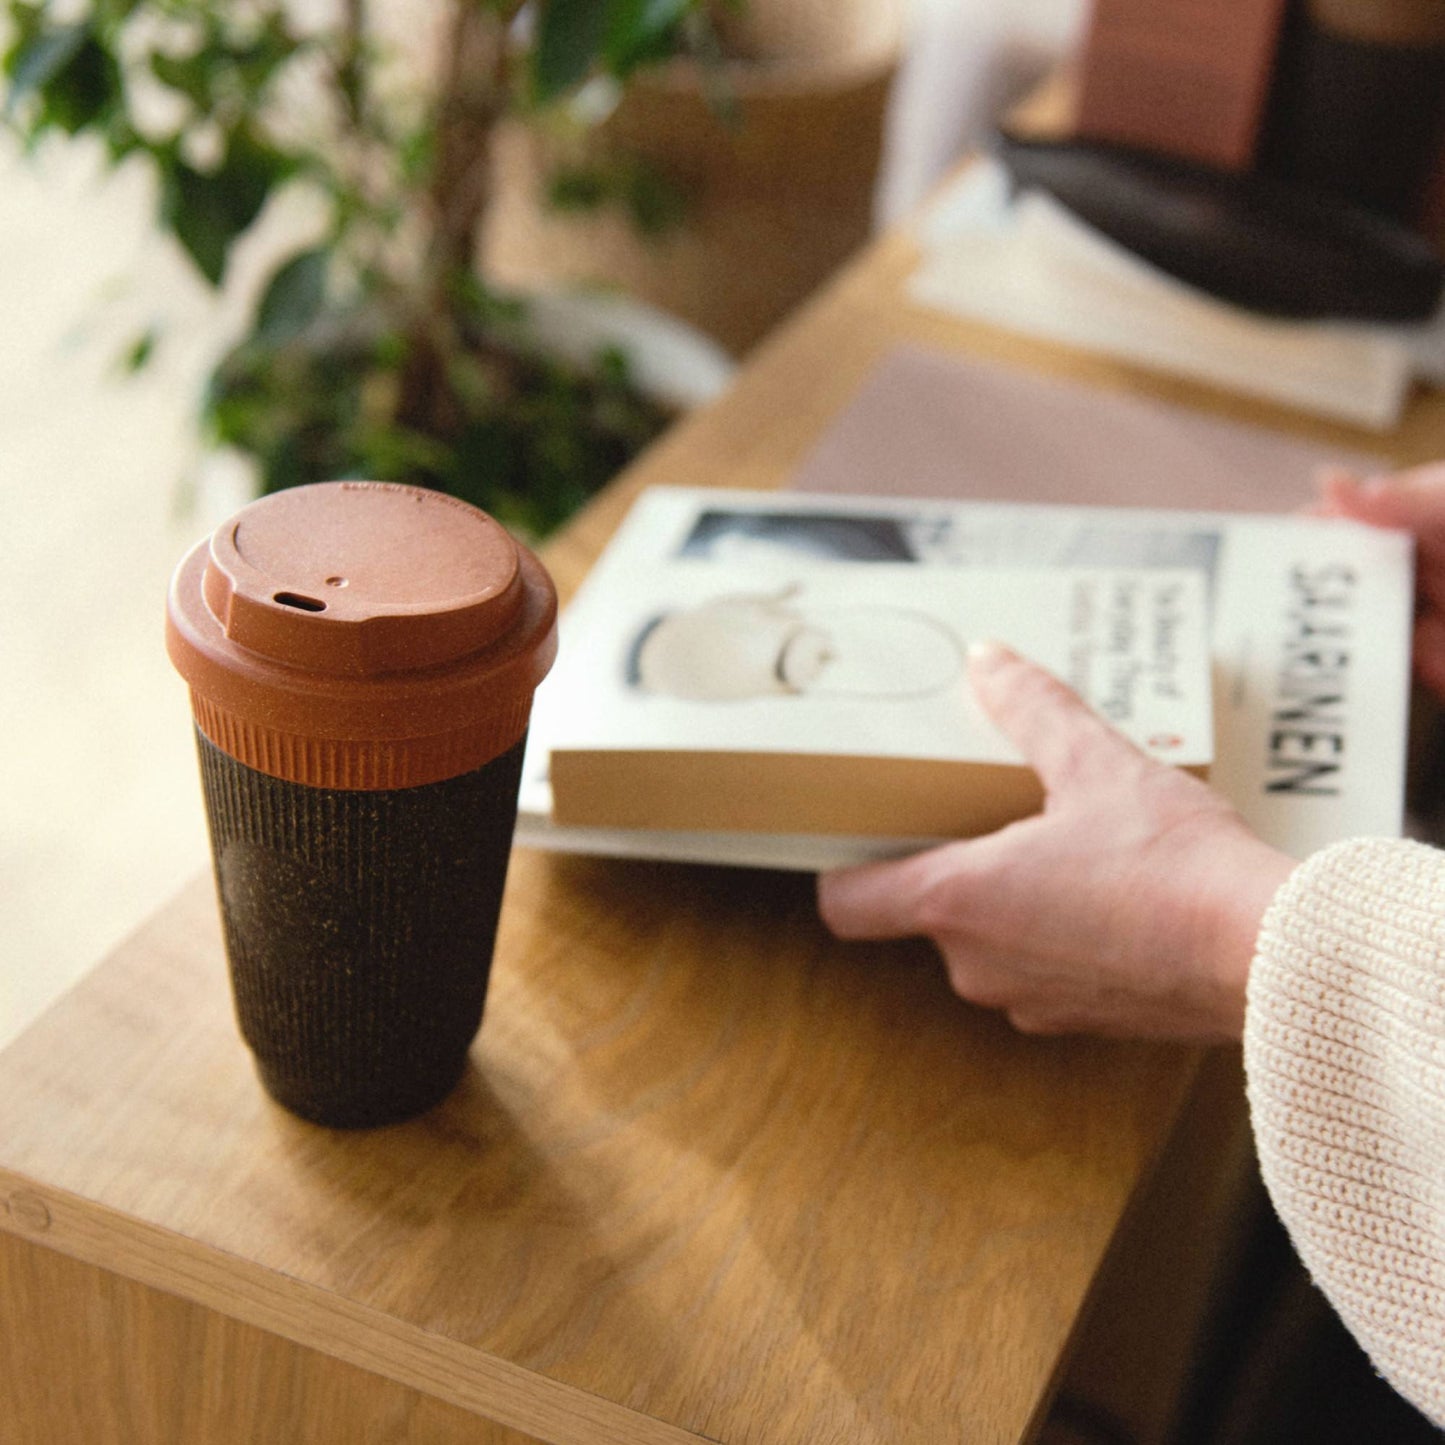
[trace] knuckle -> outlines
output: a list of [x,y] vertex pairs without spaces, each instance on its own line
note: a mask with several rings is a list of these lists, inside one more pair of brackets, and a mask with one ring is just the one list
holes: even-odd
[[1013,995],[1008,982],[999,978],[973,958],[956,952],[944,955],[951,988],[959,997],[979,1007],[997,1009],[1005,1007]]
[[924,854],[918,859],[919,867],[913,882],[912,913],[924,934],[939,939],[958,932],[969,916],[969,896],[968,877],[958,853],[952,849],[941,849],[932,854]]
[[954,950],[946,950],[944,954],[945,965],[950,985],[953,990],[959,997],[972,1002],[980,1002],[981,982],[976,968],[970,958]]
[[946,894],[931,890],[916,899],[914,912],[919,924],[920,932],[942,943],[949,935],[958,932],[960,911],[955,902]]

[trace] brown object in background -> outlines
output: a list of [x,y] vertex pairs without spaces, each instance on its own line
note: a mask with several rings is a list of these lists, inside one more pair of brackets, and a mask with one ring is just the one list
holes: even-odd
[[1235,171],[1248,170],[1255,155],[1286,0],[1096,0],[1084,43],[1078,129],[1080,136]]
[[550,180],[559,163],[577,161],[577,149],[516,121],[500,126],[495,143],[495,195],[483,244],[485,272],[503,285],[533,289],[559,284],[597,284],[617,288],[697,326],[735,354],[745,353],[866,241],[870,234],[886,107],[900,52],[901,6],[894,2],[821,5],[812,0],[759,0],[734,22],[727,37],[738,60],[725,66],[723,88],[737,104],[736,124],[719,116],[696,69],[680,65],[631,80],[615,112],[587,136],[580,155],[587,162],[641,164],[679,191],[686,208],[679,226],[648,237],[616,205],[588,214],[560,212],[547,201]]
[[1287,180],[1342,198],[1407,224],[1424,224],[1433,170],[1439,168],[1445,133],[1445,4],[1438,0],[1309,0],[1292,8],[1283,39],[1260,154],[1260,168]]
[[443,494],[397,485],[345,482],[292,489],[254,502],[193,550],[175,574],[167,614],[167,649],[191,690],[216,880],[238,1021],[268,1093],[304,1119],[340,1127],[372,1126],[410,1117],[438,1102],[457,1083],[481,1018],[515,819],[522,753],[534,690],[555,654],[556,592],[541,565],[484,512]]
[[1436,156],[1433,172],[1425,187],[1425,196],[1420,222],[1420,230],[1427,239],[1432,242],[1440,255],[1445,258],[1445,141],[1442,142]]

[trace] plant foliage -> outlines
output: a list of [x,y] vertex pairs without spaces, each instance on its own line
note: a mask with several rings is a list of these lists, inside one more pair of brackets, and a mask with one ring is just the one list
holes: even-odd
[[[248,332],[216,368],[208,389],[204,417],[215,439],[253,454],[267,489],[346,475],[410,481],[451,491],[538,535],[557,524],[657,431],[666,418],[630,388],[624,359],[607,353],[590,368],[569,367],[529,346],[524,312],[476,274],[478,243],[490,196],[490,141],[502,117],[555,111],[598,77],[620,86],[641,66],[713,48],[705,0],[438,0],[444,31],[439,71],[425,91],[382,83],[396,69],[378,41],[366,0],[339,0],[331,23],[305,26],[277,0],[3,0],[9,37],[2,54],[5,120],[32,147],[49,135],[97,137],[111,163],[148,164],[158,176],[159,220],[210,284],[223,286],[238,244],[282,187],[305,186],[325,203],[322,233],[279,261],[263,289]],[[658,230],[675,221],[680,201],[664,180],[623,161],[556,177],[557,203],[577,207],[620,200],[644,227]],[[129,349],[124,366],[145,366],[159,339],[149,332]]]

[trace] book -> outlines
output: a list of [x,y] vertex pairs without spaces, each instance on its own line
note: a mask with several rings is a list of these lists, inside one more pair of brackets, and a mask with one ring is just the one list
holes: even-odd
[[[1370,458],[1148,401],[914,348],[900,348],[877,364],[791,477],[795,492],[693,492],[687,504],[770,517],[809,508],[884,519],[884,530],[913,539],[912,586],[979,569],[1012,572],[1134,569],[1198,574],[1204,590],[1213,678],[1214,739],[1209,778],[1268,841],[1299,858],[1339,837],[1402,831],[1413,602],[1412,543],[1406,535],[1289,512],[1312,494],[1311,474],[1322,465],[1379,466]],[[547,734],[553,715],[551,678],[542,685],[522,785],[518,842],[603,855],[811,870],[911,851],[930,837],[709,828],[675,829],[561,824],[552,815]],[[558,675],[568,666],[569,621],[564,613]],[[637,568],[637,585],[648,587],[648,568]],[[584,703],[568,725],[586,724]]]
[[[524,782],[518,841],[587,851],[811,868],[910,851],[940,838],[984,831],[1038,805],[1033,775],[969,700],[959,653],[966,636],[1000,635],[1075,683],[1140,743],[1172,761],[1203,769],[1268,839],[1299,855],[1348,832],[1400,832],[1411,599],[1408,538],[1318,519],[659,488],[643,496],[562,622],[560,662],[538,693]],[[778,536],[818,537],[821,528],[882,538],[890,558],[802,560]],[[849,620],[868,617],[834,672],[820,660]],[[1204,658],[1207,632],[1215,676],[1213,748]],[[709,534],[723,545],[711,558],[686,555],[690,541]],[[913,697],[859,699],[898,684]],[[939,617],[964,619],[950,637],[933,627]],[[908,656],[891,678],[878,655]],[[671,638],[660,628],[669,616],[685,620]]]
[[533,731],[547,754],[553,821],[562,826],[937,838],[985,833],[1039,807],[1037,777],[973,699],[963,665],[970,640],[1001,639],[1050,668],[1143,748],[1182,766],[1205,771],[1213,749],[1203,570],[1111,565],[1111,551],[1062,566],[1014,565],[981,558],[963,565],[929,565],[956,555],[958,538],[944,516],[825,497],[786,498],[661,487],[643,493],[562,620],[560,659],[534,713]]
[[1208,0],[1095,0],[1082,47],[1078,132],[1083,136],[1238,172],[1252,163],[1266,112],[1286,0],[1235,0],[1223,6]]

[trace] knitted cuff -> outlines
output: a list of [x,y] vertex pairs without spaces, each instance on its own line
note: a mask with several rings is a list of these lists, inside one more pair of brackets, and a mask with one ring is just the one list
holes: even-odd
[[1265,1185],[1307,1268],[1384,1376],[1438,1424],[1445,1425],[1445,853],[1407,840],[1363,840],[1335,844],[1302,864],[1281,887],[1264,919],[1249,982],[1244,1043],[1249,1103]]

